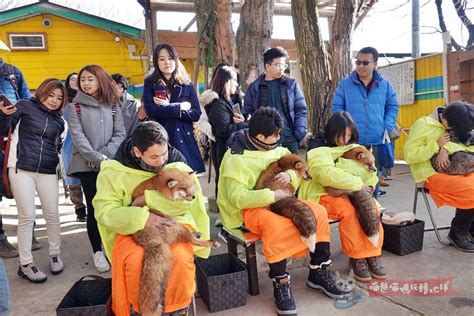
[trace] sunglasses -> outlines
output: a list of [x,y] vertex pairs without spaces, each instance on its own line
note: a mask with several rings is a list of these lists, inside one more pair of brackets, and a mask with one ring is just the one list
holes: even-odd
[[373,62],[371,61],[364,61],[356,60],[355,63],[357,66],[361,65],[366,66],[370,64],[371,63]]

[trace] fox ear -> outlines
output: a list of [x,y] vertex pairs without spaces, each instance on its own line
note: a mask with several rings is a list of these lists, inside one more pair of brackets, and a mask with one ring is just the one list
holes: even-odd
[[303,167],[303,163],[301,161],[297,161],[294,166],[295,169],[302,169]]
[[171,189],[177,185],[178,183],[179,182],[173,179],[170,179],[167,184],[169,185],[167,186]]
[[365,153],[361,153],[363,152],[357,154],[357,159],[360,160],[364,159],[366,157]]

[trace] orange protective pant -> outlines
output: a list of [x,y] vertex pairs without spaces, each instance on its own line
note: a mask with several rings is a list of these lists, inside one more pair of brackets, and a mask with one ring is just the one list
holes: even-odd
[[441,173],[436,173],[428,178],[423,185],[430,191],[430,194],[438,207],[445,205],[454,207],[460,209],[470,209],[474,208],[474,173],[471,173],[465,176],[463,175],[449,175]]
[[327,195],[323,195],[320,199],[319,203],[325,207],[328,213],[329,218],[339,220],[339,230],[343,253],[352,258],[359,259],[381,255],[381,249],[383,244],[384,234],[383,228],[381,222],[379,225],[379,238],[377,246],[374,246],[369,240],[363,231],[359,223],[354,207],[347,196],[338,197]]
[[[274,213],[267,208],[260,207],[243,210],[243,214],[245,226],[253,233],[260,236],[263,244],[262,249],[268,263],[273,263],[281,261],[290,257],[302,257],[306,256],[308,252],[308,248],[301,240],[299,231],[290,219]],[[316,218],[317,224],[316,237],[318,242],[330,242],[330,230],[326,210],[320,205],[314,202],[304,201],[313,211]]]
[[[112,309],[117,316],[126,316],[130,315],[130,305],[132,305],[134,311],[139,312],[138,299],[141,272],[144,253],[144,248],[135,243],[131,236],[118,234],[112,252]],[[195,291],[195,276],[194,253],[192,245],[188,243],[178,243],[171,245],[173,258],[173,264],[165,294],[165,312],[173,312],[189,306]]]

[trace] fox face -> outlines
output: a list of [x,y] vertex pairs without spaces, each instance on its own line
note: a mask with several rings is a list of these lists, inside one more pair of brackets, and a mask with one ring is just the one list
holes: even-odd
[[372,152],[372,149],[368,149],[364,146],[358,146],[344,153],[343,157],[349,159],[351,159],[357,161],[362,164],[366,167],[368,171],[376,171],[375,160],[375,158]]
[[159,191],[167,198],[173,201],[184,200],[191,201],[195,199],[195,193],[197,189],[192,176],[194,172],[189,172],[183,171],[176,169],[165,169],[160,171],[158,175],[154,178],[153,185],[154,189]]
[[301,157],[295,154],[291,154],[283,157],[279,160],[278,164],[281,169],[284,170],[292,169],[296,171],[301,178],[305,180],[311,180],[312,178],[309,173],[309,168],[307,162]]

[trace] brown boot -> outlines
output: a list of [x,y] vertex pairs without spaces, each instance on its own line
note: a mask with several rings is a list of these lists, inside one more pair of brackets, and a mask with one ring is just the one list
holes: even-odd
[[385,181],[385,180],[384,176],[380,176],[379,178],[379,182],[380,186],[384,187],[388,187],[389,185],[389,183]]
[[362,282],[366,282],[371,280],[371,274],[369,270],[368,266],[366,262],[366,259],[358,259],[350,258],[349,263],[349,264],[353,271],[355,279]]
[[372,257],[366,258],[366,259],[370,272],[370,273],[373,278],[380,279],[382,280],[387,278],[386,272],[382,265],[381,260],[381,256],[374,256],[376,257]]

